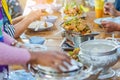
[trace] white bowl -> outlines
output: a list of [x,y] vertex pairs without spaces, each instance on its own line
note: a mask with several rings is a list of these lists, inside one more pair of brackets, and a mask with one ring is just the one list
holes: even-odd
[[45,15],[44,20],[48,22],[53,23],[57,20],[58,17],[56,16],[50,15],[52,16],[46,16]]
[[59,11],[62,7],[62,5],[60,4],[52,4],[51,7],[52,10],[58,12],[59,12]]

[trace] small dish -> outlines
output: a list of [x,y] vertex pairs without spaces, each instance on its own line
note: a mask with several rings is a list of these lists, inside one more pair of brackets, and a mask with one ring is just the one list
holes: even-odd
[[28,27],[30,29],[34,31],[41,31],[49,29],[54,26],[53,25],[53,24],[49,22],[43,21],[34,21],[36,22],[32,22]]
[[63,7],[61,6],[63,5],[54,3],[52,4],[51,5],[51,9],[54,11],[59,12],[59,10]]
[[46,22],[54,23],[57,19],[59,17],[52,15],[47,16],[43,17],[43,20],[48,21]]

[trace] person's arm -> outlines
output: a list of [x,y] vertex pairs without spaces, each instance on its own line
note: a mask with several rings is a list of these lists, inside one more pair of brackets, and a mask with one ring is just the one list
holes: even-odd
[[12,47],[0,42],[0,64],[3,65],[17,64],[23,64],[21,65],[25,64],[30,60],[31,56],[27,50],[22,48],[20,48]]
[[115,17],[120,16],[120,11],[116,11],[116,13],[114,15]]
[[[54,51],[44,51],[32,52],[22,48],[18,48],[6,45],[6,44],[0,42],[0,65],[7,65],[16,64],[23,65],[32,64],[30,65],[39,64],[45,66],[51,67],[59,71],[61,71],[60,67],[58,66],[62,66],[67,69],[69,68],[63,63],[66,62],[71,65],[70,60],[70,59],[64,52]],[[47,60],[44,60],[45,59]]]
[[108,21],[102,21],[101,24],[102,26],[107,32],[120,31],[120,24],[114,22]]
[[12,18],[12,23],[13,25],[19,22],[23,19],[24,19],[25,16],[21,16],[17,17],[13,19]]
[[107,2],[106,4],[105,2],[104,9],[104,13],[107,14],[111,15],[112,16],[116,16],[114,17],[120,16],[120,12],[117,10],[115,8],[113,4],[109,2]]
[[15,38],[19,38],[20,35],[26,30],[30,23],[32,23],[33,20],[30,18],[24,18],[24,19],[14,25],[15,31],[14,39]]
[[39,20],[41,16],[42,15],[43,15],[41,12],[41,10],[35,10],[37,11],[33,11],[29,14],[23,19],[19,22],[15,24],[14,23],[15,32],[15,36],[13,37],[17,38],[26,30],[30,23],[31,23],[36,20]]
[[4,39],[4,43],[9,44],[7,45],[12,45],[17,42],[16,41],[16,40],[4,32],[3,33]]
[[[45,66],[51,67],[58,70],[59,71],[61,71],[60,66],[59,68],[60,65],[66,68],[67,69],[69,68],[63,63],[66,62],[71,65],[70,61],[70,57],[67,56],[65,52],[59,51],[37,51],[39,52],[28,51],[27,49],[23,48],[19,48],[11,46],[8,45],[1,42],[0,43],[0,65],[9,65],[14,64],[25,65],[32,64],[30,65],[39,64]],[[7,41],[4,41],[9,44],[15,40],[10,38],[12,37],[10,37],[6,34],[4,33],[5,38],[3,39]],[[7,39],[11,41],[10,42],[8,41],[7,40]],[[47,60],[44,60],[45,59]]]
[[116,23],[117,26],[116,31],[120,31],[120,24],[118,24]]

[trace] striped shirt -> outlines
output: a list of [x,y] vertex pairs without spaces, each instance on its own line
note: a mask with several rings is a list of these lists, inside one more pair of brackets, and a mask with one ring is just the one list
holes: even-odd
[[12,37],[14,37],[15,31],[15,30],[12,24],[12,20],[10,14],[9,13],[8,6],[6,0],[2,0],[2,9],[3,17],[4,31],[9,35]]

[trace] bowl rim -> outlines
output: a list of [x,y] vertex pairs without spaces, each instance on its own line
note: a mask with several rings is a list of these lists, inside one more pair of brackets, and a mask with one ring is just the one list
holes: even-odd
[[[83,64],[79,62],[77,62],[77,64],[78,68],[70,71],[58,72],[56,70],[52,70],[42,69],[42,67],[40,68],[41,67],[37,67],[40,65],[32,66],[30,64],[28,65],[28,69],[33,75],[34,73],[34,72],[38,74],[45,74],[43,75],[47,74],[45,75],[55,76],[75,76],[77,74],[76,73],[80,73],[83,69]],[[71,73],[73,74],[71,75],[70,75]],[[73,75],[74,72],[75,74]],[[31,67],[32,67],[32,68],[31,69]]]
[[58,17],[59,16],[51,15],[47,15],[49,16],[44,16],[45,19],[57,19]]
[[[114,43],[116,42],[115,41],[104,39],[96,39],[94,40],[90,40],[83,42],[80,44],[79,45],[79,46],[82,52],[83,51],[90,52],[90,50],[87,50],[81,47],[83,45],[87,43],[91,42],[91,43],[95,41],[107,41],[108,42],[110,41],[115,44],[111,44],[111,45],[115,47],[111,49],[111,50],[103,52],[99,52],[95,54],[92,54],[94,56],[103,56],[115,54],[117,51],[118,45]],[[90,55],[91,55],[91,54],[87,54]],[[116,48],[116,46],[117,46],[117,47]]]

